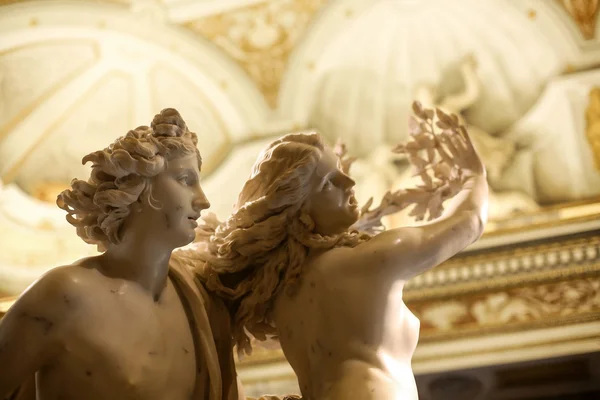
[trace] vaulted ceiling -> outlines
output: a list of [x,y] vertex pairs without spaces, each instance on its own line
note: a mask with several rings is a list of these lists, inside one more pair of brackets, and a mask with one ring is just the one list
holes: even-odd
[[[596,195],[593,183],[600,183],[594,164],[596,132],[585,135],[590,88],[600,84],[600,75],[595,67],[600,61],[596,1],[492,0],[427,0],[331,0],[210,0],[0,1],[0,181],[0,228],[10,235],[0,241],[0,280],[22,265],[23,283],[40,271],[93,251],[80,242],[52,202],[73,177],[85,177],[89,170],[80,163],[84,155],[105,146],[137,125],[148,124],[155,113],[165,107],[176,107],[200,138],[207,194],[217,214],[227,213],[259,150],[275,134],[317,126],[330,141],[342,137],[353,153],[367,159],[381,148],[405,139],[408,110],[419,85],[437,85],[440,90],[452,92],[456,85],[451,69],[469,53],[475,58],[482,93],[465,114],[469,122],[493,136],[516,137],[520,143],[536,142],[535,152],[520,158],[528,169],[519,164],[504,187],[525,192],[540,201],[556,202]],[[360,186],[364,192],[376,191],[377,159],[361,170]],[[551,164],[565,173],[559,175]]]

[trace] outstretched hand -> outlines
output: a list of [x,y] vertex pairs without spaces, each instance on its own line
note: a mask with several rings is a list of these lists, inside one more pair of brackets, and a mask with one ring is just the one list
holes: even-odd
[[370,211],[372,199],[363,207],[360,220],[352,227],[360,230],[373,231],[384,230],[381,220],[384,216],[392,214],[413,205],[410,215],[419,221],[425,219],[432,220],[442,215],[444,201],[454,196],[461,191],[465,183],[470,177],[485,175],[485,168],[477,153],[465,127],[461,125],[456,115],[448,115],[439,109],[433,110],[423,108],[419,102],[413,102],[413,109],[415,116],[410,118],[409,123],[410,138],[408,142],[397,146],[393,152],[405,155],[415,170],[415,176],[419,176],[422,183],[414,188],[386,193],[379,206]]

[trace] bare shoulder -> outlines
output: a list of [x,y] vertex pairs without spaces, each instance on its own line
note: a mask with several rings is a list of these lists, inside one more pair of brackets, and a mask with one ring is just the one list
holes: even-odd
[[385,281],[400,280],[408,280],[440,264],[456,254],[479,238],[483,231],[483,223],[481,217],[476,213],[469,211],[464,211],[417,226],[395,228],[379,234],[367,241],[353,248],[343,252],[339,251],[330,253],[329,258],[336,258],[331,261],[343,267],[346,273],[356,272],[359,276],[370,275],[379,277]]
[[[311,269],[316,273],[323,273],[330,279],[333,274],[337,279],[362,277],[374,275],[392,279],[392,274],[394,279],[403,276],[397,272],[406,269],[407,265],[418,262],[412,254],[417,253],[423,253],[422,248],[426,233],[423,229],[415,227],[404,227],[381,233],[355,247],[345,247],[335,248],[327,251],[312,262]],[[381,274],[382,268],[392,266],[395,271],[391,274]]]
[[389,231],[385,231],[374,236],[369,240],[362,243],[354,247],[335,248],[327,252],[324,259],[328,262],[341,262],[345,264],[353,264],[356,262],[363,263],[365,258],[371,261],[379,260],[390,256],[388,249],[392,247],[396,248],[400,247],[406,251],[414,248],[418,248],[423,239],[426,234],[425,230],[420,227],[401,227]]
[[72,299],[81,294],[83,290],[81,283],[87,279],[85,268],[74,265],[54,268],[46,273],[25,290],[0,321],[0,350],[2,361],[9,368],[2,370],[0,365],[0,397],[14,388],[29,375],[51,360],[62,352],[74,326],[73,321],[77,321],[78,316],[86,314]]
[[307,270],[308,273],[314,277],[321,275],[323,279],[328,280],[332,274],[337,275],[339,271],[343,275],[347,270],[348,265],[356,262],[355,256],[356,256],[355,248],[345,247],[340,247],[338,248],[334,248],[327,251],[310,261]]
[[72,299],[81,297],[87,291],[93,279],[91,271],[84,267],[75,264],[53,268],[44,274],[28,288],[24,291],[11,308],[11,311],[24,315],[39,316],[44,319],[51,319],[55,324],[65,320],[70,315],[73,305]]
[[94,279],[93,275],[96,275],[89,269],[77,264],[62,266],[54,268],[42,276],[32,285],[32,289],[37,288],[38,291],[42,291],[46,294],[53,296],[63,294],[72,294],[83,288],[88,286]]

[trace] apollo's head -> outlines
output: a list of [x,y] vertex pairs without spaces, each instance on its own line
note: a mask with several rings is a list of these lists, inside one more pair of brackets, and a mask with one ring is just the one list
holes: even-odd
[[182,246],[194,239],[195,218],[199,217],[200,210],[209,206],[198,182],[202,161],[197,145],[197,135],[189,130],[179,113],[173,109],[165,109],[155,116],[150,127],[142,126],[130,131],[106,148],[86,155],[82,163],[92,162],[92,173],[87,181],[73,179],[70,189],[64,191],[57,197],[57,205],[68,213],[67,221],[77,228],[77,234],[87,243],[97,245],[100,252],[104,251],[111,245],[119,245],[127,231],[126,227],[134,213],[141,213],[146,226],[164,234],[166,240],[172,240],[174,247]]

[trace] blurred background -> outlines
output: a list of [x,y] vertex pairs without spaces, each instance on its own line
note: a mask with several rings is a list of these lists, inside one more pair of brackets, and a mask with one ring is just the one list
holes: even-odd
[[[488,169],[491,197],[490,221],[483,239],[447,264],[412,281],[405,294],[409,307],[421,320],[421,343],[413,361],[422,399],[600,399],[600,248],[600,39],[597,0],[117,0],[37,1],[0,0],[0,298],[14,298],[47,269],[96,253],[94,248],[81,242],[54,201],[74,177],[85,178],[90,168],[81,164],[82,156],[104,147],[133,127],[149,124],[154,114],[166,107],[176,107],[198,138],[203,160],[203,186],[217,216],[226,218],[260,150],[275,137],[293,131],[317,128],[332,144],[340,137],[358,159],[352,168],[360,203],[412,182],[407,162],[389,150],[407,138],[407,119],[413,99],[462,116]],[[257,350],[255,356],[240,361],[240,373],[250,394],[297,392],[296,383],[280,352],[275,347]],[[403,213],[386,219],[387,227],[413,223]]]

